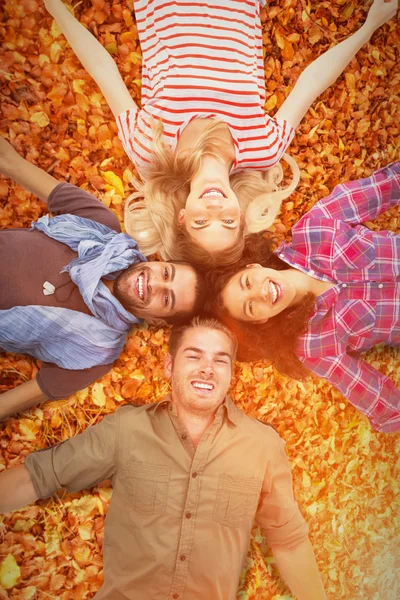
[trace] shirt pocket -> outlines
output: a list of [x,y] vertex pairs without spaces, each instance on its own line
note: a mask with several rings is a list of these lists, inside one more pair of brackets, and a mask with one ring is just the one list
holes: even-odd
[[229,475],[224,473],[220,475],[216,499],[213,514],[213,520],[223,525],[236,528],[240,527],[246,523],[251,524],[255,516],[260,495],[262,481],[256,478]]
[[124,485],[128,500],[129,505],[137,512],[144,515],[162,514],[166,511],[170,478],[170,468],[166,466],[140,462],[132,460],[128,464],[125,472]]

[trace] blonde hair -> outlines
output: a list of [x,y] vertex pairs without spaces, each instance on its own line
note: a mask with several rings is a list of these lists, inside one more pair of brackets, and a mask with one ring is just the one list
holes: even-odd
[[280,208],[282,200],[288,197],[296,187],[300,178],[300,171],[294,159],[285,154],[284,158],[293,171],[293,179],[286,188],[278,188],[284,176],[280,163],[265,172],[256,171],[236,173],[230,177],[231,187],[238,199],[244,218],[244,222],[238,234],[238,238],[233,246],[218,252],[210,252],[197,243],[184,228],[179,226],[178,221],[179,211],[185,207],[190,190],[190,182],[199,169],[203,155],[208,154],[221,161],[218,151],[227,146],[227,142],[219,138],[217,130],[227,126],[223,121],[216,121],[204,132],[190,152],[181,152],[175,155],[173,150],[164,142],[162,122],[152,124],[154,161],[143,176],[143,183],[133,178],[132,183],[137,190],[126,199],[124,218],[126,230],[137,242],[142,253],[146,255],[157,253],[165,260],[187,260],[202,268],[209,268],[219,265],[234,264],[242,255],[244,244],[244,236],[264,230],[271,226]]

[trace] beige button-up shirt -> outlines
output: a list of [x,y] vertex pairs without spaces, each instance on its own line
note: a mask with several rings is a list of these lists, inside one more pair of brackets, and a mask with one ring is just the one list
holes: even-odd
[[62,487],[72,492],[91,487],[104,479],[112,478],[113,492],[105,525],[104,550],[104,584],[96,596],[96,600],[231,600],[235,598],[240,575],[248,549],[251,529],[255,518],[271,547],[295,545],[307,538],[308,528],[293,497],[291,472],[284,449],[284,442],[272,428],[247,416],[228,399],[219,407],[214,420],[195,449],[176,412],[174,405],[168,396],[164,401],[139,407],[125,406],[81,434],[52,448],[29,455],[25,462],[39,497],[46,498]]

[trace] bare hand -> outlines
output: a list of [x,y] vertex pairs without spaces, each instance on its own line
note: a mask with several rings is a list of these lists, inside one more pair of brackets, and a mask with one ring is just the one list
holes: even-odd
[[393,18],[396,14],[398,9],[398,0],[374,0],[367,17],[367,23],[375,30],[384,24],[389,20]]

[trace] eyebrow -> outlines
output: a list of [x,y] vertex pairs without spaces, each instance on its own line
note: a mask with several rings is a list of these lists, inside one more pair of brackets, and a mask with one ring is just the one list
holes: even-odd
[[[170,312],[172,312],[174,310],[176,303],[176,296],[174,290],[171,290],[170,294],[171,294]],[[172,263],[170,263],[171,267],[171,274],[170,281],[173,282],[175,278],[176,274],[176,268],[174,264]]]
[[[203,353],[203,350],[195,347],[186,347],[184,350],[184,352],[189,351],[199,354]],[[221,356],[228,357],[232,362],[232,358],[230,354],[226,352],[222,351],[215,353],[215,356]]]
[[[244,276],[244,272],[240,278],[239,277],[239,282],[241,290],[244,291],[244,288],[242,280]],[[246,311],[246,301],[243,302],[243,307],[242,307],[244,315],[247,317],[249,316]]]

